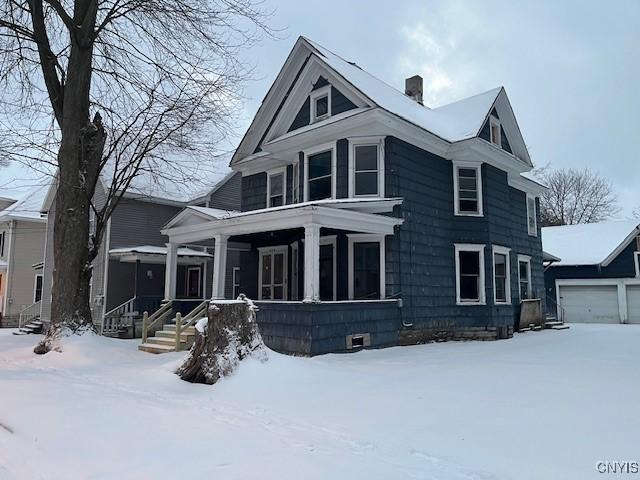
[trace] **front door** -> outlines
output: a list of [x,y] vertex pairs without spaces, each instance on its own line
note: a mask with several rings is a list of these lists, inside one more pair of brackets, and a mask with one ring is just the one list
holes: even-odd
[[260,271],[259,300],[287,300],[287,246],[280,246],[260,249]]
[[201,298],[201,269],[198,265],[198,267],[188,267],[187,272],[187,298]]

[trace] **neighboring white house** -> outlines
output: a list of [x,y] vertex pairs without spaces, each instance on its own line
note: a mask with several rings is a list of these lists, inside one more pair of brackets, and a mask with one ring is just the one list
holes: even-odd
[[542,228],[543,247],[545,251],[559,258],[545,269],[545,286],[548,300],[555,302],[559,317],[567,322],[594,323],[640,323],[640,220],[629,220]]
[[9,205],[0,212],[0,326],[16,326],[22,312],[32,311],[39,312],[38,306],[42,296],[42,270],[46,229],[46,215],[41,213],[43,201],[48,189],[48,185],[35,188],[18,201],[4,200],[1,205]]

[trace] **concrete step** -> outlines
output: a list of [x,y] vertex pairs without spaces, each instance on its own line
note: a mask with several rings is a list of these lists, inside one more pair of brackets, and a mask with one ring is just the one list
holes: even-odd
[[564,322],[553,320],[555,321],[546,321],[544,325],[547,326],[552,327],[550,326],[562,325],[563,323]]
[[560,325],[552,326],[551,329],[558,330],[565,330],[570,328],[570,326],[565,324]]
[[161,345],[153,343],[145,343],[138,346],[138,349],[145,352],[157,354],[166,353],[175,351],[175,348],[172,346]]
[[43,322],[41,320],[37,319],[30,322],[30,323],[35,325],[39,325],[42,326],[43,324]]

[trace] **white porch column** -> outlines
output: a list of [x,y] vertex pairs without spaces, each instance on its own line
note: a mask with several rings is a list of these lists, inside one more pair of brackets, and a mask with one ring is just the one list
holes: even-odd
[[215,235],[215,244],[213,264],[212,298],[213,299],[225,299],[225,279],[226,273],[227,253],[228,235]]
[[320,277],[319,273],[320,251],[320,226],[313,224],[305,225],[304,260],[304,302],[312,302],[319,301],[319,284]]
[[168,301],[176,299],[177,261],[177,254],[178,244],[174,243],[166,243],[167,250],[165,272],[165,296],[164,300]]

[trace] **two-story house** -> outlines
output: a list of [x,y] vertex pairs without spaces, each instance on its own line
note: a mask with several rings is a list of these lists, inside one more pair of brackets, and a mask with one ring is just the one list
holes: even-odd
[[0,199],[0,205],[5,207],[0,212],[0,327],[14,327],[19,325],[20,317],[27,315],[29,319],[38,316],[43,290],[43,280],[42,267],[47,217],[41,212],[48,185],[35,187],[18,200]]
[[351,63],[302,36],[296,43],[231,160],[231,169],[242,174],[242,212],[225,212],[189,206],[164,227],[163,233],[169,237],[166,296],[172,299],[176,293],[176,253],[181,245],[214,239],[217,253],[213,268],[213,298],[225,298],[225,252],[230,241],[249,245],[248,251],[241,253],[238,290],[259,303],[258,321],[266,344],[278,351],[311,355],[363,347],[376,347],[423,342],[435,339],[506,338],[512,335],[521,300],[543,297],[544,289],[538,208],[541,186],[524,175],[533,166],[505,90],[498,88],[433,110],[422,103],[422,79],[417,76],[407,79],[404,94]]

